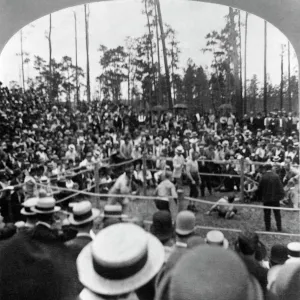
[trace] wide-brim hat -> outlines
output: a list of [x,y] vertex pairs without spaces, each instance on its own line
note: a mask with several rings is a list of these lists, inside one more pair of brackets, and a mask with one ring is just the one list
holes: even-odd
[[22,205],[25,206],[21,209],[20,213],[23,215],[28,216],[32,216],[36,214],[36,213],[32,211],[32,209],[35,205],[36,206],[38,199],[37,197],[32,197],[34,198],[30,198],[25,201]]
[[30,209],[32,210],[32,211],[39,214],[50,214],[58,212],[61,208],[57,206],[55,206],[55,200],[53,197],[47,196],[48,197],[39,198],[36,205]]
[[121,205],[105,205],[104,210],[100,215],[100,217],[105,218],[115,218],[126,219],[128,216],[124,214],[123,214],[122,210],[123,210]]
[[176,153],[180,153],[180,154],[184,152],[184,149],[180,146],[178,146],[175,150]]
[[76,206],[81,206],[81,203],[77,203],[79,204],[75,204],[73,208],[73,214],[70,215],[68,219],[70,223],[71,224],[77,226],[75,225],[80,225],[91,222],[92,221],[97,218],[100,214],[100,210],[93,208],[88,207],[88,209],[86,210],[82,210],[78,209],[76,213]]
[[206,236],[205,241],[208,245],[217,246],[224,247],[222,248],[228,249],[229,245],[229,243],[227,239],[226,239],[221,231],[215,230],[211,230],[213,231],[209,231]]
[[[97,235],[95,240],[84,248],[79,255],[77,259],[77,268],[80,282],[88,289],[97,294],[111,296],[129,293],[143,286],[147,283],[159,272],[164,262],[164,249],[160,241],[155,237],[136,225],[128,223],[118,223],[110,226],[104,229]],[[117,260],[115,259],[116,251],[111,251],[110,248],[117,249],[121,252]],[[140,252],[143,242],[145,247],[144,251]],[[97,252],[97,246],[101,249],[101,253]],[[126,264],[121,260],[126,256]],[[120,236],[114,241],[113,237]],[[132,247],[133,241],[136,246]],[[128,250],[123,251],[125,246]]]

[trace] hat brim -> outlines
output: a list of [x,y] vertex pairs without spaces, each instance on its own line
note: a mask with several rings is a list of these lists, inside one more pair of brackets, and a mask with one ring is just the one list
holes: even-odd
[[[225,238],[224,237],[223,244],[221,247],[225,248],[223,249],[228,249],[229,247],[229,241]],[[205,238],[205,242],[209,245],[214,245],[212,244],[207,243],[207,238]]]
[[111,218],[115,219],[118,218],[123,219],[127,219],[128,217],[129,216],[124,214],[118,215],[106,215],[105,213],[101,213],[100,216],[102,218]]
[[188,230],[175,229],[175,232],[180,235],[184,235],[182,236],[188,235],[194,232],[194,228],[193,230],[190,230],[186,231]]
[[93,208],[92,209],[92,216],[90,216],[90,217],[86,219],[81,221],[77,221],[74,219],[74,215],[72,214],[70,215],[68,219],[70,223],[70,224],[75,225],[80,225],[91,222],[92,221],[97,218],[100,214],[100,210]]
[[92,248],[90,243],[82,250],[77,259],[77,268],[80,282],[88,289],[93,292],[98,294],[111,296],[129,293],[141,287],[151,280],[160,270],[164,262],[164,249],[158,239],[150,234],[147,233],[148,239],[148,258],[144,267],[134,275],[126,279],[120,280],[110,280],[100,276],[95,271],[93,267],[93,262],[91,250]]
[[85,289],[82,290],[79,296],[79,299],[82,300],[105,300],[105,298],[104,298],[99,295],[97,295],[85,288]]
[[33,212],[28,212],[24,209],[26,208],[22,208],[20,212],[22,215],[28,216],[32,216],[36,215],[36,213],[32,211]]
[[52,210],[48,211],[46,211],[40,210],[35,207],[31,208],[32,211],[39,214],[50,214],[55,213],[61,210],[61,208],[57,206],[55,206]]

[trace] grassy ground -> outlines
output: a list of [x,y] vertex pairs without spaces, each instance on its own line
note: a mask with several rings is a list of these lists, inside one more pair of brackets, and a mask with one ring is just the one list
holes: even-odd
[[[196,215],[197,225],[222,228],[229,228],[243,230],[241,229],[248,228],[257,231],[265,231],[263,216],[263,210],[259,208],[238,208],[238,214],[231,220],[227,220],[220,218],[215,214],[208,216],[204,214],[211,205],[199,203],[195,206],[197,206],[198,211]],[[132,216],[136,216],[144,220],[151,221],[153,213],[157,210],[153,201],[147,200],[136,200],[131,203],[130,211]],[[285,211],[281,211],[283,231],[285,233],[293,233],[297,234],[300,233],[300,216],[299,212]],[[261,241],[265,244],[269,251],[273,244],[278,243],[286,244],[292,241],[300,241],[300,237],[296,237],[273,235],[267,235],[261,234],[260,237]],[[224,235],[228,239],[231,246],[232,246],[238,234],[237,232],[232,232],[223,230]],[[203,199],[215,202],[217,200],[221,198],[224,193],[215,192],[212,196],[207,196]],[[204,238],[208,230],[204,229],[197,229],[197,233]],[[276,226],[273,213],[272,215],[272,226],[271,231],[276,231]],[[102,209],[105,204],[104,200],[99,202]],[[185,195],[188,195],[188,188],[185,188]],[[189,202],[185,201],[185,206],[187,206]],[[95,224],[98,229],[100,224]],[[93,201],[94,205],[96,204],[94,199]],[[147,229],[149,226],[145,225]]]

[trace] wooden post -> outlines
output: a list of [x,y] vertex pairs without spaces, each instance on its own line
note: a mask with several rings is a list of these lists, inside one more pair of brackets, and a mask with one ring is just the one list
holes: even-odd
[[146,196],[147,194],[147,181],[146,176],[147,178],[146,167],[146,153],[143,153],[142,166],[143,164],[143,195]]
[[184,206],[184,191],[182,189],[178,189],[180,190],[177,190],[178,197],[177,201],[178,211],[179,212],[185,209]]
[[[143,195],[146,196],[147,196],[147,177],[146,166],[147,168],[146,159],[146,151],[145,153],[144,151],[142,160],[143,170]],[[149,200],[146,200],[146,208],[147,218],[149,214]]]
[[241,196],[240,197],[240,201],[243,202],[244,200],[244,157],[242,157],[240,161],[241,172],[240,187]]
[[[99,186],[99,163],[98,161],[95,165],[94,171],[95,185],[95,193],[98,194],[99,194],[100,191]],[[100,198],[97,196],[95,197],[96,201],[96,207],[99,208],[100,208]]]

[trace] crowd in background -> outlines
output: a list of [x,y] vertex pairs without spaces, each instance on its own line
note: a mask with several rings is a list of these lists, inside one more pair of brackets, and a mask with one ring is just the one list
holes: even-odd
[[[157,210],[152,217],[152,224],[147,233],[143,221],[126,214],[127,198],[109,199],[101,212],[79,196],[74,202],[62,201],[76,190],[93,190],[95,164],[99,167],[99,180],[101,192],[109,194],[137,194],[142,187],[153,187],[154,195],[161,197],[173,197],[176,203],[178,188],[188,184],[191,197],[198,198],[198,187],[202,196],[215,190],[234,193],[240,189],[240,174],[245,174],[245,192],[251,201],[268,198],[262,179],[272,168],[279,186],[285,187],[285,193],[280,189],[285,204],[298,208],[299,152],[299,119],[290,113],[275,111],[266,116],[251,113],[238,120],[232,112],[190,114],[185,110],[174,112],[135,112],[131,107],[107,101],[84,103],[76,110],[61,103],[55,105],[45,100],[33,91],[22,92],[1,87],[0,96],[1,147],[0,154],[1,215],[0,220],[0,299],[13,300],[57,299],[61,300],[133,299],[132,292],[139,300],[254,299],[300,299],[300,243],[292,242],[287,245],[274,244],[269,254],[255,232],[246,230],[237,235],[235,242],[231,246],[220,230],[209,231],[204,237],[196,227],[196,218],[192,204],[173,218],[168,201],[156,201]],[[220,217],[232,218],[236,212],[232,196],[220,199],[207,214],[218,211]],[[125,168],[112,168],[124,163]],[[216,178],[208,174],[221,174]],[[95,221],[99,229],[95,234]]]

